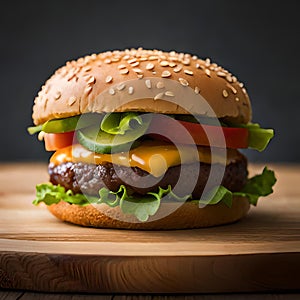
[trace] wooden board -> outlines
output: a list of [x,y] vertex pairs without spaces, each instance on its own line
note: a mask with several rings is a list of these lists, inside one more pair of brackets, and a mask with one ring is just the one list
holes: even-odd
[[[27,290],[65,292],[142,293],[204,293],[283,291],[300,289],[300,166],[289,166],[277,165],[271,166],[276,170],[278,181],[273,195],[260,201],[258,207],[252,208],[247,218],[237,223],[219,227],[195,230],[159,231],[133,231],[85,228],[61,222],[53,217],[44,206],[36,207],[31,204],[34,197],[34,184],[48,180],[46,164],[0,164],[0,287]],[[251,166],[251,173],[261,168],[261,166]]]

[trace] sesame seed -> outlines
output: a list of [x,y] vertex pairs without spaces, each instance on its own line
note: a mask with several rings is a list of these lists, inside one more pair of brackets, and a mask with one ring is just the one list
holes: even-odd
[[164,60],[160,62],[160,65],[164,67],[169,66],[169,62]]
[[152,71],[152,74],[155,75],[156,75],[156,71]]
[[118,72],[122,75],[124,75],[129,73],[129,71],[126,67],[125,69],[122,69]]
[[109,89],[109,94],[112,95],[116,94],[115,93],[115,90],[112,88]]
[[244,84],[243,83],[239,83],[239,85],[242,89],[244,86]]
[[145,76],[142,74],[137,74],[137,76],[140,80],[141,79]]
[[151,82],[151,81],[152,80],[148,79],[144,81],[146,82],[145,83],[146,87],[150,89],[152,87]]
[[194,90],[196,94],[199,94],[200,93],[200,89],[196,86]]
[[181,71],[183,67],[182,65],[179,65],[172,70],[176,73],[177,73]]
[[191,75],[193,75],[193,71],[186,69],[184,71],[185,74],[193,76]]
[[169,57],[169,59],[168,57],[169,61],[174,61],[178,62],[179,58],[178,60],[178,57]]
[[161,75],[163,77],[170,77],[171,75],[172,74],[168,71],[163,71]]
[[141,56],[140,61],[147,61],[148,59],[148,57],[142,57]]
[[225,77],[226,75],[227,74],[221,71],[218,71],[217,74],[217,76],[221,77]]
[[234,83],[237,82],[237,78],[234,76],[232,76],[232,80]]
[[68,100],[68,105],[71,106],[76,102],[77,98],[75,96],[71,96]]
[[132,70],[136,73],[143,73],[143,71],[141,69],[137,68],[133,68]]
[[160,81],[156,84],[156,86],[159,90],[160,89],[165,87],[164,83]]
[[198,63],[196,63],[196,68],[199,69],[200,68],[200,64]]
[[164,93],[159,93],[154,97],[154,101],[155,100],[161,99],[164,95]]
[[133,63],[131,63],[132,68],[133,67],[135,67],[139,65],[139,62],[137,61]]
[[85,89],[84,93],[85,92],[87,94],[89,94],[92,90],[92,86],[88,85]]
[[89,84],[93,84],[97,81],[96,80],[94,76],[90,76],[90,77],[87,82]]
[[158,58],[158,56],[152,55],[150,56],[149,56],[148,60],[152,61],[153,60],[157,60]]
[[193,60],[197,60],[199,58],[195,55],[193,56],[192,57]]
[[84,71],[82,72],[87,72],[91,70],[91,66],[87,66],[82,69]]
[[129,55],[125,55],[123,58],[125,60],[127,60],[131,57]]
[[205,62],[205,66],[207,66],[207,68],[210,64],[211,63],[209,58],[206,58]]
[[121,59],[118,57],[114,57],[110,60],[113,62],[117,62]]
[[182,60],[182,63],[185,65],[190,65],[190,59],[186,58],[187,59]]
[[112,82],[113,78],[113,77],[109,75],[109,76],[106,77],[105,82],[108,83]]
[[122,64],[118,66],[118,69],[122,69],[126,68],[126,65],[124,64]]
[[67,78],[67,81],[69,81],[73,79],[76,75],[75,73],[71,73]]
[[166,91],[165,94],[166,96],[173,97],[175,96],[173,92],[171,91]]
[[76,69],[75,67],[74,74],[78,74],[81,68],[77,67]]
[[209,77],[211,77],[211,73],[209,69],[205,69],[205,74]]
[[235,101],[239,102],[241,100],[237,97],[236,96]]
[[148,63],[146,67],[147,70],[152,70],[154,68],[154,64],[152,63]]
[[43,141],[44,140],[45,132],[44,131],[40,131],[38,135],[38,139],[39,141]]
[[184,86],[188,86],[189,84],[187,80],[183,78],[180,78],[178,79],[180,83]]
[[228,76],[227,74],[226,79],[228,82],[232,82],[232,78],[229,74]]
[[105,58],[104,63],[109,64],[111,63],[111,60],[110,59],[106,59]]
[[117,88],[119,91],[123,90],[125,87],[125,85],[126,84],[122,83],[118,85]]
[[169,66],[173,68],[174,67],[176,66],[176,63],[172,62],[171,63],[170,61]]
[[59,91],[57,91],[54,97],[56,101],[57,100],[61,97],[61,92]]
[[96,60],[97,58],[97,56],[94,52],[91,56],[92,61],[93,60]]
[[222,93],[225,98],[227,98],[229,95],[227,91],[227,90],[224,89]]
[[127,63],[131,64],[136,62],[138,60],[135,58],[133,58],[127,61],[129,62]]
[[131,85],[128,89],[128,93],[131,94],[133,94],[134,90],[134,89]]
[[245,88],[242,88],[243,93],[246,94],[247,93]]
[[[48,102],[48,98],[46,98],[44,102],[44,109],[46,109]],[[40,98],[41,100],[43,99],[41,98]]]
[[226,86],[228,86],[234,94],[237,94],[237,90],[231,85],[230,84],[226,84]]

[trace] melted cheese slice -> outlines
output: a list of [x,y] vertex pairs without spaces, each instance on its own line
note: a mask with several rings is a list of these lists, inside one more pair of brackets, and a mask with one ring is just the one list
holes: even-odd
[[50,162],[57,165],[67,162],[81,162],[93,164],[100,164],[106,162],[129,167],[138,167],[148,172],[156,177],[162,176],[167,170],[169,168],[176,165],[200,162],[211,164],[212,163],[219,163],[225,165],[233,161],[240,155],[237,150],[231,149],[214,149],[214,153],[213,162],[212,159],[211,152],[209,147],[193,147],[189,145],[182,145],[177,148],[173,145],[155,141],[145,141],[138,147],[133,149],[128,152],[124,152],[111,154],[100,154],[92,152],[88,150],[79,144],[72,145],[56,151],[51,158]]

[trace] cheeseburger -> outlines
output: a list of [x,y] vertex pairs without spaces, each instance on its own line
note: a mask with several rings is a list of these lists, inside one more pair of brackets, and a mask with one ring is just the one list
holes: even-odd
[[273,171],[264,168],[261,174],[248,178],[247,159],[238,149],[248,148],[263,151],[273,136],[273,129],[262,129],[259,124],[251,123],[251,104],[244,85],[231,73],[209,59],[203,60],[194,55],[145,49],[135,49],[94,54],[68,62],[46,81],[34,102],[32,118],[35,126],[27,128],[30,134],[38,133],[39,140],[44,140],[46,151],[53,151],[48,168],[50,182],[37,185],[34,204],[45,203],[52,214],[61,220],[80,225],[105,228],[146,229],[175,229],[207,227],[234,222],[245,216],[251,205],[256,205],[259,197],[269,195],[276,181]]

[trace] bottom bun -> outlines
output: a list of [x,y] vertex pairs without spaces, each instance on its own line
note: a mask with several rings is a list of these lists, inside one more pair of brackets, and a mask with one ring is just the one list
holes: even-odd
[[[231,223],[240,219],[246,215],[250,207],[247,198],[239,197],[234,197],[231,209],[222,203],[214,205],[208,205],[200,209],[196,203],[191,202],[187,202],[180,206],[176,210],[160,219],[150,220],[146,222],[138,222],[133,216],[128,216],[127,221],[124,221],[124,216],[119,207],[111,208],[104,204],[97,206],[90,205],[84,206],[73,205],[62,201],[57,204],[54,204],[48,207],[51,213],[59,219],[65,221],[79,225],[91,227],[106,228],[131,229],[154,230],[183,229],[208,227]],[[159,211],[165,208],[162,204]]]

